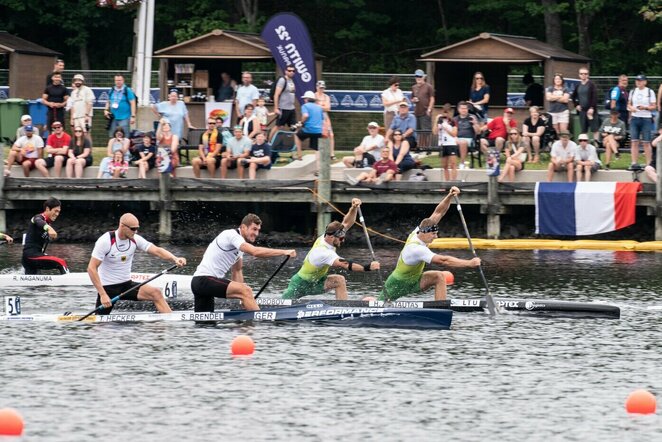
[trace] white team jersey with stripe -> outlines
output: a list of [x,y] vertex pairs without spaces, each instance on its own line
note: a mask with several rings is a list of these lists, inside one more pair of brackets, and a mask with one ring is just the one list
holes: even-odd
[[204,254],[202,261],[198,266],[193,276],[212,276],[218,278],[224,278],[227,273],[236,262],[243,257],[243,252],[238,249],[246,241],[240,234],[238,229],[229,229],[220,233],[209,245]]
[[121,240],[115,231],[113,233],[115,240],[111,246],[111,235],[107,232],[98,239],[92,252],[92,256],[102,262],[98,268],[98,271],[101,282],[103,286],[123,283],[131,280],[131,273],[133,257],[137,249],[147,251],[153,244],[136,233],[132,240],[127,239]]

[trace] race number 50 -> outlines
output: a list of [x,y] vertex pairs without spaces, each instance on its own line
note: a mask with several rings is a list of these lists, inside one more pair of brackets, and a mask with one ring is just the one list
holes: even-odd
[[19,296],[8,296],[4,298],[5,300],[5,314],[10,316],[21,315],[21,302]]

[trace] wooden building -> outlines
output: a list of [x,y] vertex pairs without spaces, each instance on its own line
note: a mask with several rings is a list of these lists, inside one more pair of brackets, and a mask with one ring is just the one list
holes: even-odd
[[12,98],[34,99],[40,98],[44,90],[46,77],[53,69],[53,64],[57,58],[62,56],[62,54],[3,31],[0,31],[0,54],[4,59],[2,64],[8,64],[10,94]]
[[[436,104],[448,103],[456,104],[459,100],[467,100],[472,81],[473,75],[477,70],[483,73],[487,83],[491,86],[490,109],[503,108],[507,103],[508,77],[512,66],[540,66],[544,73],[544,87],[551,85],[554,73],[560,73],[565,77],[577,78],[579,67],[590,65],[590,59],[566,50],[555,47],[531,37],[506,35],[489,33],[482,33],[477,36],[421,55],[418,61],[425,61],[429,80],[436,88]],[[501,114],[498,110],[494,112],[490,111],[490,116],[497,116]]]

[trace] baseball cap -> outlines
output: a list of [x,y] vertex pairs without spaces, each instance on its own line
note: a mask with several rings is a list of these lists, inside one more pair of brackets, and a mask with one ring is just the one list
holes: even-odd
[[32,119],[33,118],[29,115],[27,114],[23,114],[25,115],[22,115],[20,121],[22,122],[27,121]]
[[514,110],[510,107],[507,108],[503,111],[506,113],[514,113]]
[[563,137],[565,136],[569,137],[570,135],[571,134],[567,131],[563,130],[559,132],[559,136]]
[[425,77],[425,72],[423,70],[419,69],[417,69],[414,74],[416,78],[417,77]]
[[379,128],[379,124],[378,123],[373,121],[373,122],[368,123],[367,127],[375,127]]
[[326,81],[321,80],[319,81],[317,81],[316,86],[319,87],[325,88],[326,87],[325,82]]
[[409,103],[406,102],[408,101],[404,101],[400,102],[399,106],[401,107],[405,106],[403,107],[409,107]]
[[578,141],[588,141],[589,139],[588,135],[586,134],[580,134],[578,137]]
[[58,121],[54,121],[51,126],[52,128],[61,127],[62,127],[62,123]]
[[24,128],[25,131],[28,132],[33,132],[34,130],[32,125],[26,125]]
[[73,80],[81,80],[83,83],[85,80],[85,79],[83,75],[81,74],[76,74],[75,76],[74,74]]
[[646,75],[642,74],[640,74],[636,76],[636,80],[640,81],[644,81],[648,79],[647,78]]
[[315,100],[316,98],[314,92],[310,91],[306,91],[302,97],[300,98],[305,98]]
[[238,131],[243,131],[243,127],[240,125],[235,125],[234,128],[235,131],[240,130]]

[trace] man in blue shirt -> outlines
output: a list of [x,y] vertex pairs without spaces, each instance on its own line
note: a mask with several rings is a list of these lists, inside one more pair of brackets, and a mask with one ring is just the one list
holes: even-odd
[[295,135],[295,142],[297,150],[297,159],[302,159],[302,141],[310,138],[310,148],[316,151],[318,150],[318,141],[322,134],[323,122],[323,108],[317,104],[315,94],[311,91],[307,91],[302,97],[304,103],[301,108],[302,116],[301,122],[302,126]]
[[130,125],[135,124],[136,108],[136,97],[133,91],[129,87],[124,84],[124,78],[121,74],[114,77],[115,85],[109,92],[109,96],[104,111],[105,118],[112,119],[109,128],[109,138],[113,138],[116,128],[122,127],[127,137],[130,132]]
[[390,140],[394,131],[399,130],[410,145],[410,149],[414,149],[417,144],[417,138],[416,131],[417,125],[415,116],[409,112],[409,105],[406,101],[400,102],[398,114],[394,118],[386,134],[385,139]]

